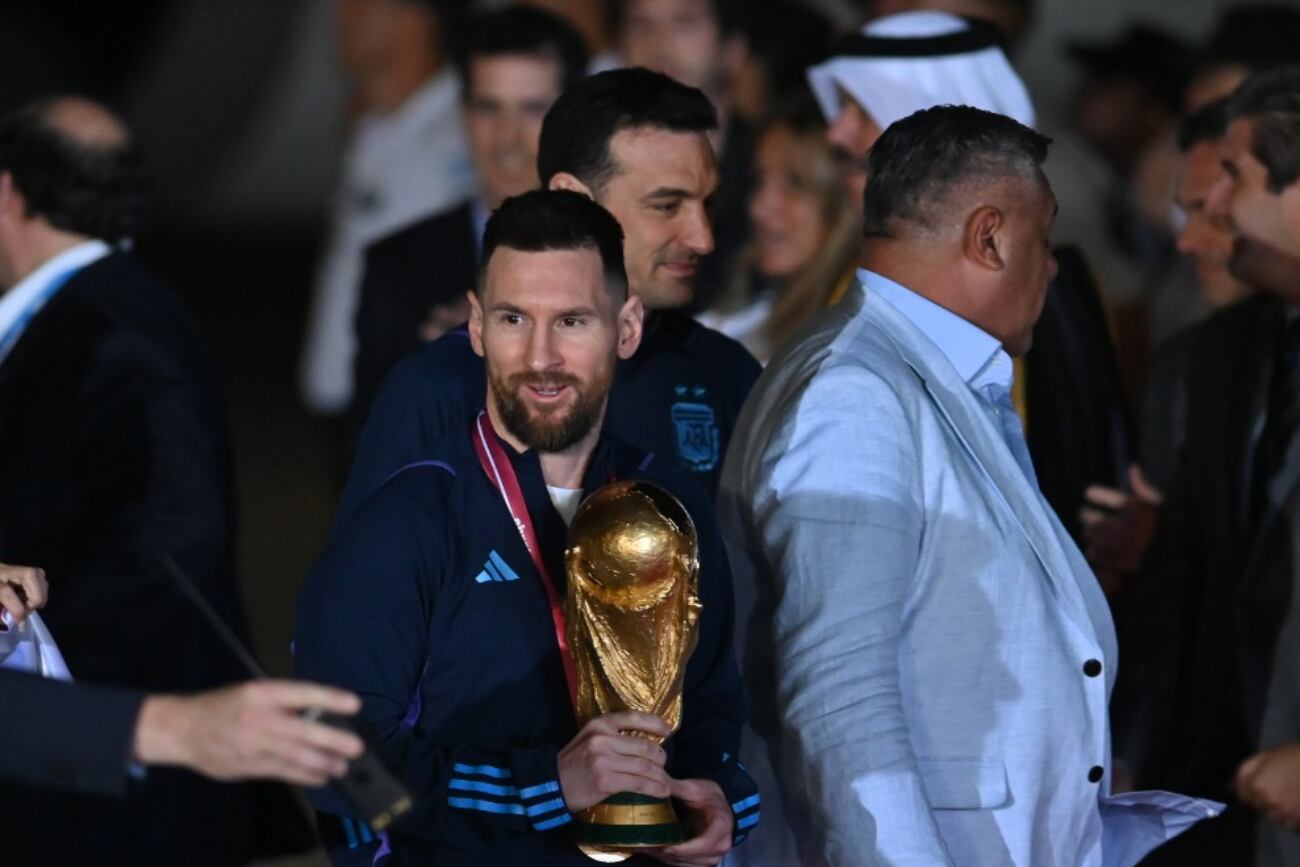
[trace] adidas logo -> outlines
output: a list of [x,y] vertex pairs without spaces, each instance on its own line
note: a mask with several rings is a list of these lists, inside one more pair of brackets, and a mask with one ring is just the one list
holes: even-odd
[[493,549],[481,572],[475,577],[475,581],[480,584],[492,582],[516,581],[520,578],[503,559]]

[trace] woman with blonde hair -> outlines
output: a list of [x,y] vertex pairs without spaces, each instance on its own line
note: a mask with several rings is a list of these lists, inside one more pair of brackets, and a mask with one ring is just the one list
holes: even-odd
[[756,185],[749,209],[753,239],[739,259],[728,288],[717,305],[699,316],[703,322],[741,341],[762,363],[817,310],[839,298],[852,275],[861,242],[860,216],[847,198],[838,162],[826,138],[826,122],[809,94],[802,94],[778,108],[761,127],[755,154]]

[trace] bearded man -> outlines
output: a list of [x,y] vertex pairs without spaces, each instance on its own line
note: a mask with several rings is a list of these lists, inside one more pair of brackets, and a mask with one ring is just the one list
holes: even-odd
[[[393,864],[486,865],[576,865],[590,863],[565,834],[574,814],[620,791],[677,799],[690,832],[688,841],[633,858],[629,864],[715,865],[758,821],[757,789],[736,760],[743,717],[740,680],[733,655],[731,578],[708,496],[685,472],[601,431],[617,361],[634,355],[642,338],[643,301],[628,292],[620,225],[606,210],[578,191],[534,191],[506,201],[487,223],[478,289],[471,296],[470,342],[486,367],[486,407],[464,417],[420,459],[397,471],[334,532],[330,545],[307,579],[299,599],[295,667],[331,684],[350,684],[365,701],[360,719],[390,748],[415,798],[415,807],[393,827],[385,845]],[[656,716],[630,712],[601,715],[578,730],[572,705],[573,669],[557,607],[566,587],[563,557],[567,527],[582,497],[612,480],[649,479],[678,497],[692,517],[700,540],[701,621],[698,644],[685,672],[683,725],[662,748],[630,731],[665,737],[670,728]],[[320,793],[317,808],[352,820],[345,807]]]

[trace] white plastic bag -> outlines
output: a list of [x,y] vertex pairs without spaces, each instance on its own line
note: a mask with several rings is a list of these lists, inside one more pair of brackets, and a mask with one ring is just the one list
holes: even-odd
[[0,612],[0,618],[9,629],[0,632],[0,667],[32,673],[43,677],[71,681],[72,677],[58,647],[49,630],[37,613],[31,613],[23,623],[15,627],[13,619],[8,612]]

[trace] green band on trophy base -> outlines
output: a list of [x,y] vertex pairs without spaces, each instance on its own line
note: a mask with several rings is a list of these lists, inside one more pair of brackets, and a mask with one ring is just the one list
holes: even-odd
[[685,832],[673,809],[669,799],[659,799],[631,793],[619,793],[578,815],[574,825],[574,839],[580,844],[617,848],[639,848],[671,845],[685,840]]

